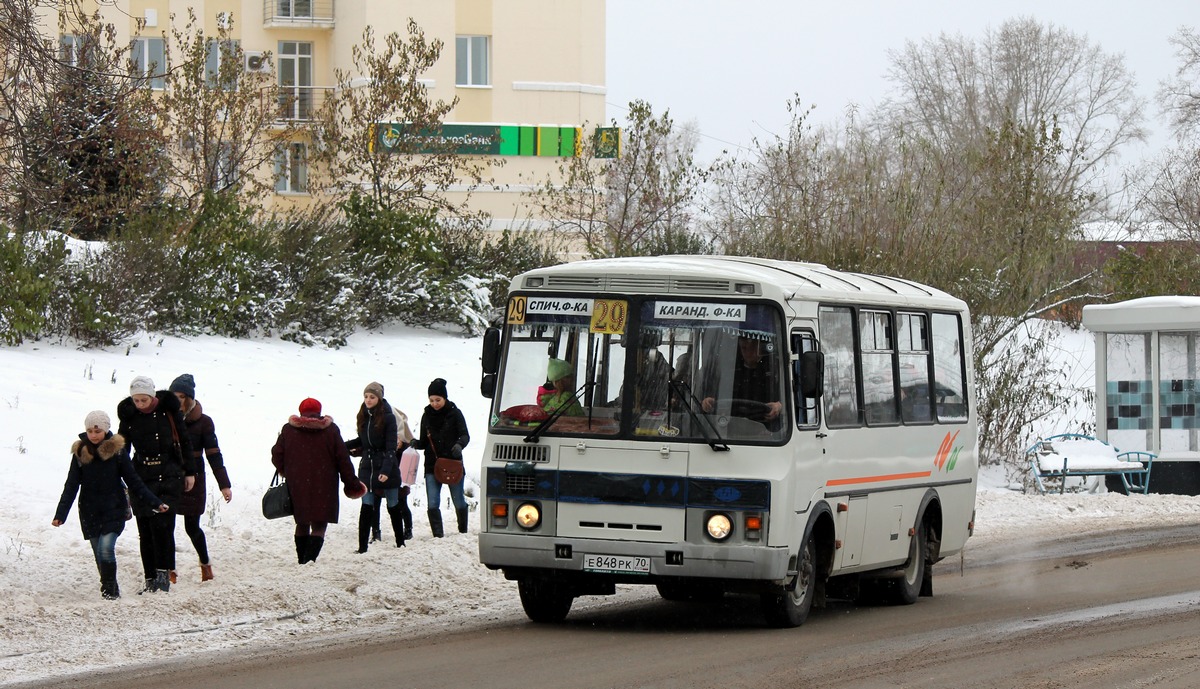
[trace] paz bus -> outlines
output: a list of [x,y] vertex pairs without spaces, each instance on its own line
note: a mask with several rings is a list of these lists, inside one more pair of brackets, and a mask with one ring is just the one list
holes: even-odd
[[589,260],[528,271],[513,279],[502,324],[488,329],[483,340],[481,392],[492,400],[481,475],[480,562],[515,581],[525,613],[535,622],[561,622],[579,596],[613,594],[618,583],[652,585],[667,600],[711,600],[732,594],[756,598],[768,625],[796,627],[827,597],[861,597],[907,605],[932,592],[932,564],[960,552],[973,530],[978,465],[969,314],[964,302],[941,291],[903,279],[833,270],[822,265],[730,256],[671,256]]

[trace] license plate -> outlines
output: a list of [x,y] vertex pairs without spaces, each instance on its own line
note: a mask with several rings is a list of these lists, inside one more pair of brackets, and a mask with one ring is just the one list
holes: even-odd
[[584,571],[603,572],[648,574],[650,570],[650,559],[646,557],[587,554],[583,556],[583,567]]

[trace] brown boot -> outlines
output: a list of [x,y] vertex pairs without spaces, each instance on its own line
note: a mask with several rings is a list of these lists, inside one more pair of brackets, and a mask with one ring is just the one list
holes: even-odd
[[201,576],[201,582],[213,580],[213,575],[212,568],[211,564],[200,564]]

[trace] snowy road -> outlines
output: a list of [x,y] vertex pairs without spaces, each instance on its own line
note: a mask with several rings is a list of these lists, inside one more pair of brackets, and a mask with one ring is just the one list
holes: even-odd
[[1028,545],[1011,538],[971,550],[963,559],[940,563],[935,575],[935,596],[910,607],[860,606],[834,600],[794,631],[764,629],[752,600],[730,597],[717,606],[668,603],[646,593],[580,608],[561,626],[534,625],[517,616],[426,638],[380,638],[351,646],[307,644],[291,653],[246,660],[204,658],[173,669],[167,677],[146,670],[59,686],[209,688],[214,686],[258,689],[343,686],[431,687],[727,687],[776,686],[913,687],[1061,687],[1078,686],[1182,688],[1200,686],[1200,523],[1149,529],[1090,534],[1065,542],[1046,536]]

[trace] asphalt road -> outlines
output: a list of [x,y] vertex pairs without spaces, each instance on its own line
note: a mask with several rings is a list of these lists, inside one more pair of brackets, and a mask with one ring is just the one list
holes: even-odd
[[921,598],[914,606],[865,606],[837,600],[814,612],[804,626],[786,631],[764,627],[755,599],[731,596],[716,604],[671,603],[658,599],[651,589],[631,600],[588,599],[561,625],[535,625],[521,617],[454,633],[418,638],[382,638],[324,643],[306,640],[250,658],[208,658],[36,685],[133,689],[291,689],[338,687],[424,688],[587,687],[850,687],[854,688],[1075,687],[1200,688],[1200,524],[1147,531],[1111,533],[1056,542],[996,545],[937,565],[933,598]]

